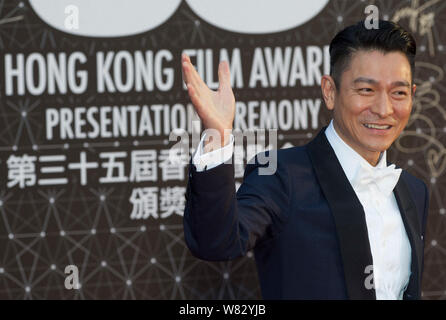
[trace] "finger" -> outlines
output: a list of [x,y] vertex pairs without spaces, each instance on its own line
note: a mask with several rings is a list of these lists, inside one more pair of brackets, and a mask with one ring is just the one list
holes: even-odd
[[185,67],[186,76],[190,82],[191,82],[197,85],[197,88],[202,87],[206,87],[206,85],[197,71],[194,65],[192,64],[189,56],[185,54],[183,54],[183,67]]
[[183,52],[181,60],[181,68],[182,78],[183,82],[187,85],[187,83],[185,75],[183,63],[185,60],[185,55]]
[[183,61],[182,67],[184,78],[185,81],[187,86],[191,85],[199,86],[199,82],[197,78],[194,73],[194,68],[190,63],[185,61],[184,63]]
[[188,91],[194,92],[192,93],[198,98],[200,98],[201,94],[200,95],[200,91],[194,84],[190,83],[187,86]]
[[222,88],[229,88],[231,87],[230,80],[230,74],[229,65],[227,61],[221,61],[219,65],[218,72],[219,85],[219,89]]
[[182,74],[182,78],[185,84],[187,85],[190,80],[188,80],[188,75],[186,69],[187,69],[187,65],[183,60],[181,66]]
[[202,104],[197,91],[193,86],[188,86],[188,93],[192,103],[194,106],[199,116],[201,114],[202,106]]
[[186,70],[191,67],[189,65],[190,63],[191,65],[189,56],[183,52],[181,61],[182,67],[182,72],[183,80],[186,84],[191,82],[191,80],[190,73]]
[[191,63],[190,57],[186,54],[184,52],[182,55],[182,60],[187,62]]

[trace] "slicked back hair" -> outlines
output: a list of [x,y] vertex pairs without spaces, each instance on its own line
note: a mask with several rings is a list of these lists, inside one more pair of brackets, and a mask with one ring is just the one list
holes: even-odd
[[395,22],[379,20],[378,29],[367,29],[363,20],[353,25],[347,27],[335,35],[329,46],[330,58],[330,74],[334,80],[337,90],[340,88],[342,74],[349,66],[353,54],[360,50],[377,50],[384,53],[395,52],[402,52],[407,58],[411,69],[412,83],[414,73],[416,49],[416,43],[412,35]]

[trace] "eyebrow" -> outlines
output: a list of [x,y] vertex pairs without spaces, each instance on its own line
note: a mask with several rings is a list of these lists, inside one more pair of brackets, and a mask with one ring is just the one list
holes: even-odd
[[[353,82],[354,84],[359,83],[367,83],[371,85],[377,85],[379,82],[376,80],[371,78],[361,77],[357,77]],[[402,86],[411,88],[410,87],[410,84],[406,81],[395,81],[390,84],[394,87],[398,87]]]

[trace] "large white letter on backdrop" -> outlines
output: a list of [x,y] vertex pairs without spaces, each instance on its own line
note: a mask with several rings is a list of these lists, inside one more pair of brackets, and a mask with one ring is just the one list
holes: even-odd
[[[51,26],[59,30],[76,35],[96,37],[116,37],[133,35],[151,30],[166,22],[177,10],[183,0],[134,0],[130,1],[116,0],[30,0],[30,4],[39,17]],[[313,0],[309,1],[287,0],[226,0],[222,1],[200,0],[185,0],[194,12],[203,20],[219,28],[233,32],[253,34],[272,33],[284,31],[303,24],[315,16],[325,7],[329,0]],[[78,28],[67,28],[65,10],[68,6],[77,8],[79,17]]]

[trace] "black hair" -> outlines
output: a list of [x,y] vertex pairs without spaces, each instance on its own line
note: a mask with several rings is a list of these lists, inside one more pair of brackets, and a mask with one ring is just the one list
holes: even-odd
[[366,28],[364,20],[347,27],[335,35],[329,46],[330,58],[330,74],[334,80],[337,89],[339,88],[342,73],[348,68],[353,53],[359,50],[378,50],[385,53],[397,51],[402,52],[407,58],[410,64],[412,80],[413,80],[416,50],[416,43],[412,35],[395,22],[379,20],[378,29],[370,29]]

